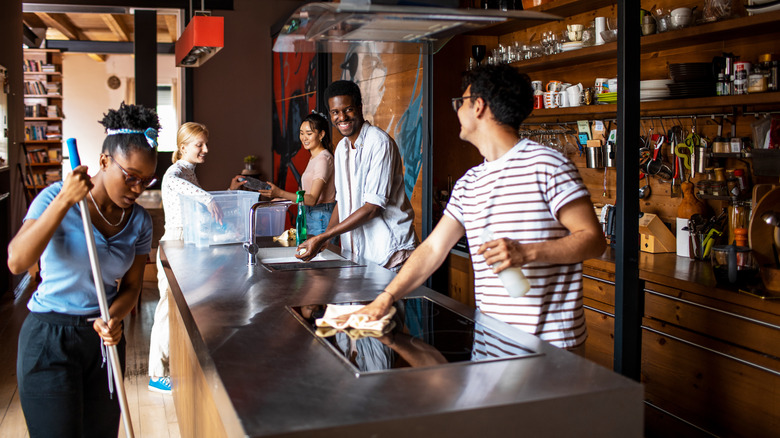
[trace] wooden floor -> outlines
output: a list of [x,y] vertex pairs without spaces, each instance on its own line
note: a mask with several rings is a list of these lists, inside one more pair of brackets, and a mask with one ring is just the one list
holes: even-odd
[[[145,282],[140,307],[136,313],[127,317],[125,321],[127,342],[127,369],[125,377],[125,384],[135,437],[163,438],[180,436],[172,396],[147,391],[148,379],[147,375],[149,340],[154,311],[159,297],[156,282]],[[0,296],[0,437],[6,438],[29,437],[19,399],[16,380],[16,359],[18,335],[22,323],[27,314],[26,304],[35,286],[32,282],[27,281],[26,288],[24,280],[17,291],[7,291]],[[119,437],[125,437],[121,424]]]

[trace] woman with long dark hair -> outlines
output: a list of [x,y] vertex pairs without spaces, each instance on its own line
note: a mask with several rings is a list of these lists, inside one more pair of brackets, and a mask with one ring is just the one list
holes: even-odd
[[[300,138],[303,148],[311,153],[311,157],[305,171],[301,176],[302,188],[305,192],[304,203],[307,207],[307,235],[312,236],[323,233],[328,225],[335,203],[335,195],[333,149],[329,134],[330,125],[327,119],[318,113],[313,112],[304,118],[300,127]],[[286,191],[269,182],[271,189],[259,191],[264,196],[275,198],[283,198],[295,202],[297,198],[295,193]]]

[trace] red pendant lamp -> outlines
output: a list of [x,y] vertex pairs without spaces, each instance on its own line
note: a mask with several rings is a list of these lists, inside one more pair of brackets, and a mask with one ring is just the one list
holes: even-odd
[[[215,17],[208,15],[194,15],[175,44],[175,58],[177,67],[198,67],[204,63],[220,50],[224,47],[224,17]],[[197,13],[204,13],[207,11],[197,11]]]

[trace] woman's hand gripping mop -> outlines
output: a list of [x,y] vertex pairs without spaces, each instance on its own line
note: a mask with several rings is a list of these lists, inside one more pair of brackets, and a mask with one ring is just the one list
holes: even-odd
[[[79,202],[87,244],[88,251],[102,319],[107,323],[110,319],[109,310],[101,273],[87,200],[84,198]],[[113,386],[116,386],[126,437],[130,438],[134,437],[126,396],[117,345],[105,346],[102,342],[104,360],[107,349],[109,358],[107,365],[109,377],[109,389],[113,393]],[[72,170],[81,165],[75,137],[67,140],[67,144]]]

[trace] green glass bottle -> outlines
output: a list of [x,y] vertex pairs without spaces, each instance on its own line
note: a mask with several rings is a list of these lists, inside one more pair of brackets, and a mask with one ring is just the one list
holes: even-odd
[[297,191],[296,193],[297,197],[296,201],[298,205],[298,209],[296,221],[296,244],[299,245],[304,242],[307,238],[306,211],[306,207],[304,204],[304,197],[305,191]]

